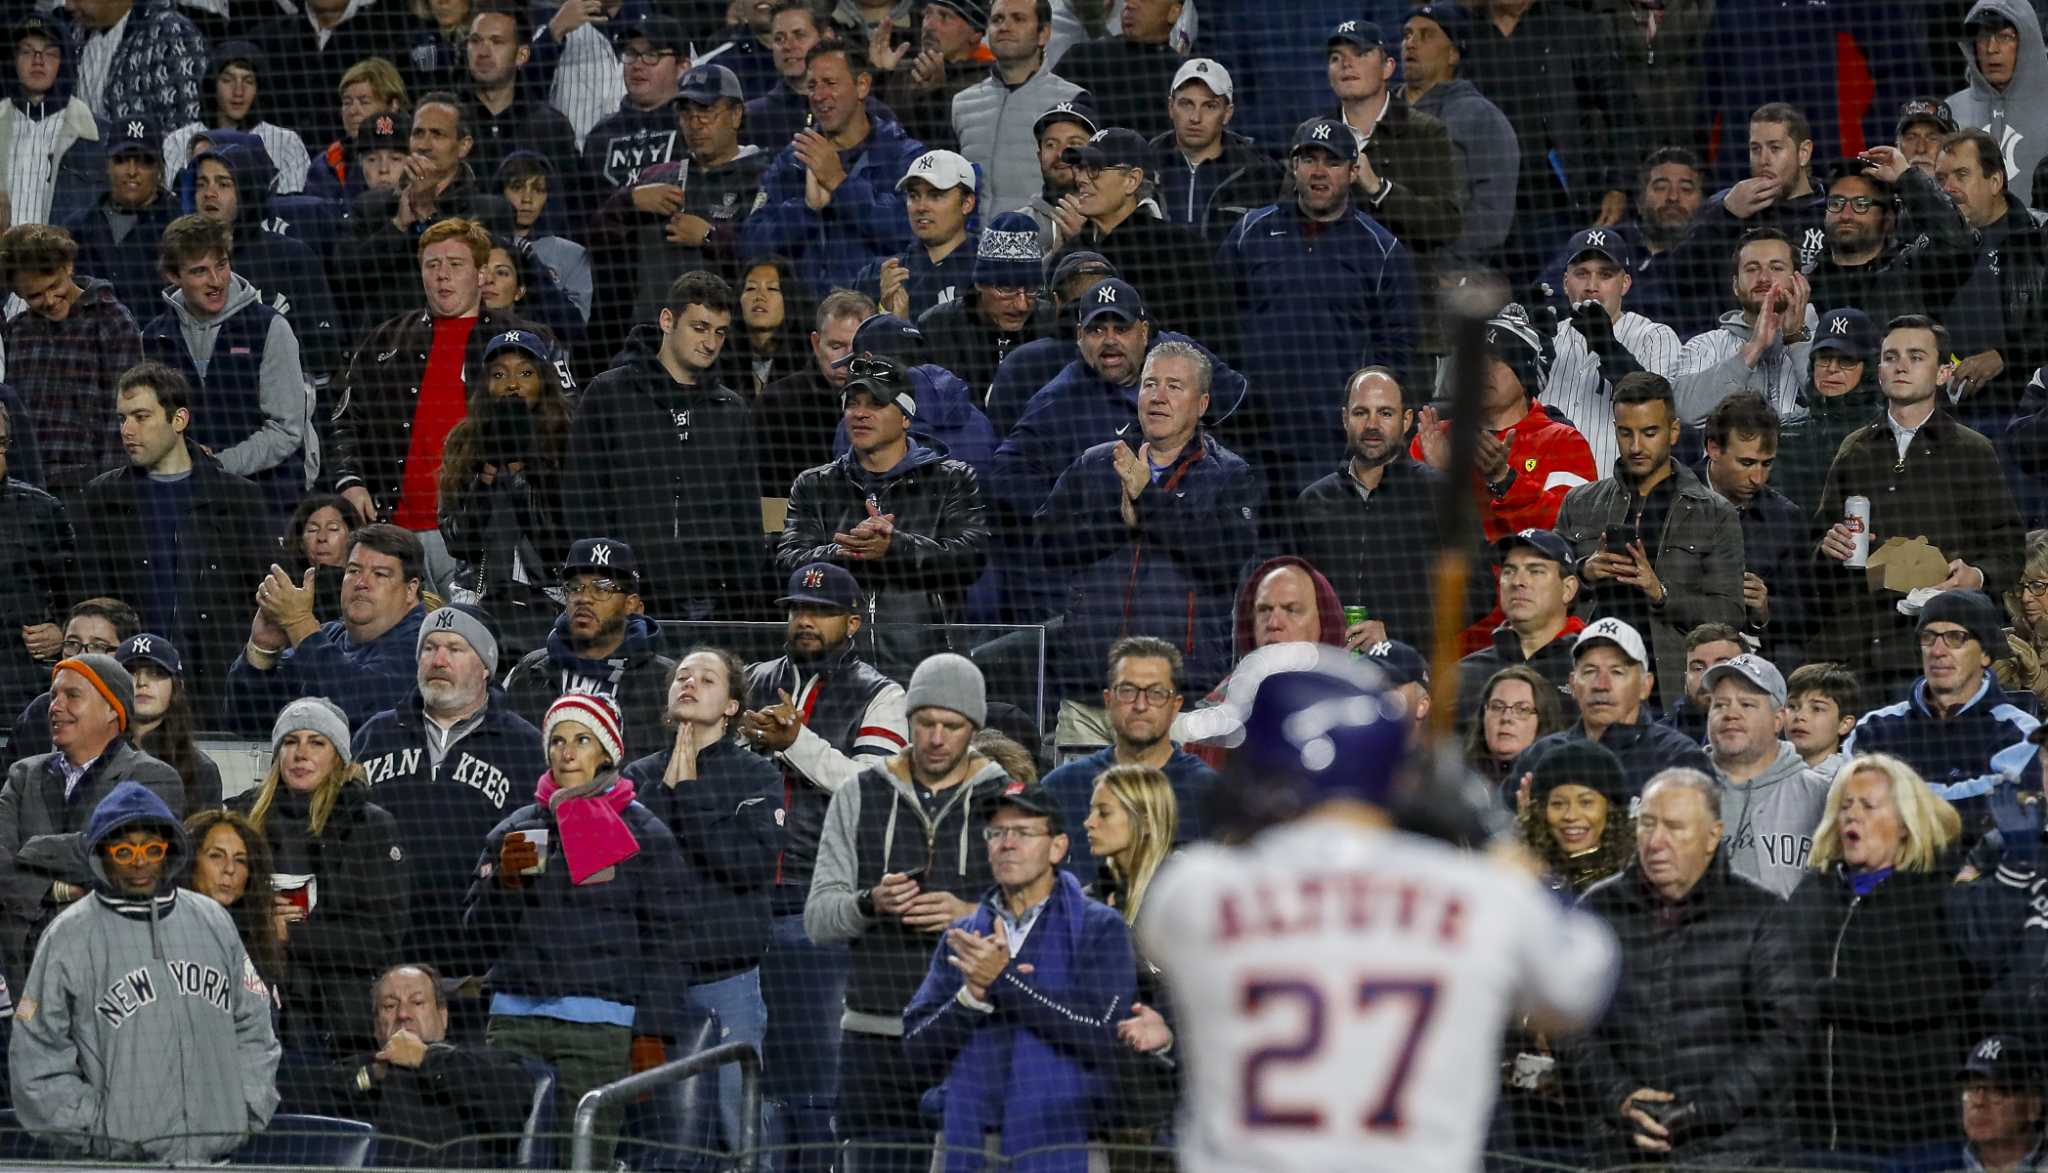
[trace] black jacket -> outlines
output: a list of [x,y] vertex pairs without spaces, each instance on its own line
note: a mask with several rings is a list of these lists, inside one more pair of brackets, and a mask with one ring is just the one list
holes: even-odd
[[[486,485],[479,475],[453,494],[443,494],[438,501],[440,533],[451,557],[463,564],[452,586],[470,594],[498,620],[501,645],[522,653],[538,645],[553,623],[559,606],[547,590],[573,539],[569,534],[560,493],[561,468],[543,453],[527,459],[521,472],[512,473],[502,465],[492,484]],[[525,582],[514,575],[515,560],[525,573]]]
[[982,317],[977,308],[978,295],[959,298],[933,306],[918,318],[918,325],[927,338],[927,360],[950,371],[967,384],[976,405],[983,405],[1001,362],[1016,349],[1033,340],[1049,336],[1054,328],[1051,308],[1043,302],[1036,304],[1021,331],[1004,334]]
[[636,794],[674,835],[686,869],[688,921],[674,948],[675,959],[688,965],[693,985],[720,980],[756,967],[768,945],[771,889],[785,818],[781,772],[773,762],[726,738],[697,752],[697,778],[668,786],[662,780],[673,758],[673,746],[633,762],[623,774],[635,784]]
[[[102,277],[113,285],[116,297],[140,318],[151,314],[165,285],[158,249],[164,228],[182,213],[177,198],[160,192],[150,204],[138,209],[120,209],[119,214],[134,217],[134,223],[118,241],[111,218],[117,213],[108,194],[102,194],[93,206],[64,225],[78,246],[76,269]],[[235,268],[240,270],[239,256]]]
[[449,186],[439,194],[433,216],[403,231],[392,222],[398,208],[398,194],[386,191],[366,191],[357,197],[349,212],[350,234],[336,244],[333,265],[358,295],[350,320],[359,331],[418,305],[421,287],[417,254],[419,233],[438,220],[460,217],[478,222],[494,235],[510,236],[514,219],[509,203],[465,162]]
[[437,767],[429,750],[421,698],[416,689],[400,707],[377,714],[354,733],[351,752],[362,767],[377,803],[395,820],[411,870],[413,898],[404,933],[404,956],[434,965],[446,976],[480,975],[485,967],[463,936],[461,901],[484,836],[509,813],[530,800],[533,782],[546,767],[539,730],[512,710],[505,696],[493,689],[477,724],[450,746]]
[[1577,634],[1586,625],[1575,616],[1567,616],[1565,626],[1556,638],[1539,648],[1533,656],[1524,657],[1519,636],[1504,622],[1492,631],[1489,645],[1465,656],[1458,663],[1458,720],[1461,729],[1481,720],[1480,704],[1487,683],[1494,674],[1509,666],[1524,665],[1536,671],[1556,688],[1566,719],[1576,719],[1577,705],[1569,690],[1569,679],[1574,666],[1573,649]]
[[656,623],[645,615],[629,615],[622,644],[608,659],[596,660],[582,656],[567,641],[567,616],[558,618],[543,647],[526,654],[506,676],[504,684],[511,708],[537,728],[556,699],[571,692],[603,694],[619,708],[628,759],[656,751],[663,743],[662,722],[667,709],[666,692],[676,661],[661,654],[662,634]]
[[1793,1137],[1781,1104],[1812,1034],[1816,1009],[1813,982],[1798,962],[1799,948],[1776,895],[1730,872],[1724,852],[1717,852],[1706,873],[1675,907],[1656,893],[1635,864],[1586,890],[1580,906],[1604,920],[1615,933],[1621,952],[1621,973],[1613,1001],[1597,1029],[1572,1051],[1566,1067],[1582,1090],[1595,1128],[1594,1145],[1613,1163],[1628,1163],[1635,1152],[1618,1109],[1630,1092],[1646,1087],[1668,1091],[1698,1112],[1675,1146],[1674,1159],[1687,1162],[1745,1164],[1779,1154]]
[[[1432,580],[1425,570],[1438,542],[1438,509],[1444,478],[1439,472],[1402,454],[1386,466],[1379,487],[1367,494],[1344,466],[1307,486],[1295,503],[1294,550],[1327,578],[1345,606],[1362,605],[1386,626],[1389,638],[1420,646],[1427,645],[1433,622]],[[1471,575],[1461,626],[1481,618],[1491,608],[1491,576]],[[1476,550],[1482,538],[1475,526],[1466,537]]]
[[[841,562],[855,575],[868,601],[864,617],[877,661],[886,665],[915,664],[934,638],[924,625],[959,621],[965,593],[986,564],[990,533],[985,508],[972,468],[916,445],[894,469],[882,474],[868,473],[851,453],[799,475],[790,491],[788,515],[776,555],[777,569],[784,576],[813,561]],[[833,534],[848,532],[869,516],[869,503],[881,514],[895,516],[893,537],[884,557],[873,560],[848,560],[833,542]]]
[[[369,1122],[380,1135],[379,1166],[494,1169],[516,1167],[516,1148],[533,1096],[534,1078],[517,1054],[496,1048],[443,1042],[431,1043],[418,1069],[377,1062],[372,1051],[337,1061],[310,1084],[302,1101],[282,1104],[283,1109]],[[367,1089],[362,1084],[364,1071],[369,1071]]]
[[220,727],[227,701],[225,676],[247,637],[253,590],[269,566],[263,544],[250,538],[274,526],[263,490],[249,480],[223,471],[217,460],[193,450],[190,506],[175,539],[175,565],[171,567],[176,613],[150,613],[147,602],[154,594],[157,542],[141,495],[148,472],[127,464],[102,474],[87,485],[78,503],[80,587],[85,594],[117,596],[137,607],[144,630],[170,637],[180,650],[186,683],[201,727]]
[[[1161,170],[1158,198],[1170,222],[1193,228],[1213,243],[1219,243],[1247,212],[1276,201],[1288,176],[1285,168],[1244,136],[1224,130],[1222,155],[1191,169],[1176,146],[1174,131],[1169,131],[1152,139],[1150,145]],[[1213,176],[1204,172],[1214,167]]]
[[[1876,385],[1876,359],[1867,362],[1864,383],[1841,396],[1825,397],[1813,389],[1810,380],[1801,397],[1808,413],[1784,423],[1770,485],[1797,505],[1804,516],[1820,524],[1815,514],[1827,475],[1843,440],[1853,431],[1880,419],[1886,407]],[[1824,524],[1833,525],[1832,517]]]
[[[10,586],[0,597],[0,630],[11,637],[0,641],[0,713],[18,712],[49,685],[49,666],[35,662],[19,635],[21,627],[48,623],[62,627],[69,603],[90,593],[73,588],[77,571],[72,527],[63,505],[54,496],[10,476],[0,478],[0,574]],[[17,746],[10,755],[18,759],[23,754]]]
[[657,326],[635,326],[621,363],[593,379],[580,400],[565,462],[564,500],[577,503],[580,532],[606,535],[632,545],[640,566],[643,598],[651,614],[690,618],[690,604],[715,603],[719,618],[730,618],[742,600],[762,597],[766,579],[758,488],[759,482],[752,409],[739,394],[719,384],[688,386],[677,383],[657,358],[662,338]]
[[[287,962],[284,996],[288,1045],[335,1054],[374,1047],[368,989],[385,967],[400,960],[400,939],[406,925],[410,877],[394,818],[370,799],[368,789],[352,782],[343,786],[319,836],[309,830],[309,802],[281,782],[261,828],[271,844],[277,873],[315,876],[314,906],[305,920],[292,926],[285,947]],[[228,809],[248,815],[261,788],[245,791],[226,802]]]
[[1788,909],[1802,950],[1801,967],[1820,991],[1819,1018],[1804,1070],[1793,1086],[1809,1149],[1894,1150],[1938,1141],[1954,1133],[1954,1071],[1972,1043],[2000,1025],[1994,999],[1986,1001],[2027,940],[2020,927],[2029,910],[2004,900],[2004,877],[1955,884],[1958,860],[1947,858],[1930,871],[1896,872],[1859,898],[1841,868],[1810,874],[1790,896]]
[[[1228,361],[1237,357],[1238,303],[1235,297],[1219,296],[1212,277],[1216,267],[1213,248],[1193,229],[1155,217],[1143,204],[1105,236],[1091,221],[1046,262],[1046,272],[1052,272],[1067,252],[1092,251],[1103,255],[1144,298],[1155,336],[1162,330],[1184,333]],[[1103,125],[1135,125],[1107,122]]]
[[505,157],[517,149],[539,153],[556,168],[550,188],[550,207],[567,205],[575,180],[578,161],[574,128],[567,118],[535,93],[533,85],[515,83],[514,100],[505,110],[493,116],[483,109],[471,92],[469,109],[474,146],[466,161],[476,175],[493,181]]
[[[332,411],[321,479],[337,492],[357,483],[365,486],[381,510],[390,511],[399,501],[405,460],[410,448],[412,425],[433,342],[436,318],[422,306],[386,319],[365,337],[351,358]],[[482,351],[493,336],[511,329],[529,330],[554,343],[551,332],[510,314],[481,307],[466,344],[463,367],[466,382],[483,370]],[[559,364],[557,371],[566,393],[573,394],[573,381]],[[419,281],[415,272],[410,284],[417,305]]]
[[[1172,89],[1172,80],[1184,59],[1169,43],[1140,44],[1119,36],[1107,36],[1097,40],[1076,42],[1053,64],[1059,75],[1090,94],[1098,126],[1130,128],[1149,138],[1171,130],[1167,98]],[[1132,279],[1127,270],[1123,276],[1144,293],[1148,287]]]
[[[1714,777],[1713,766],[1701,744],[1693,741],[1670,726],[1650,721],[1645,711],[1636,724],[1609,725],[1597,743],[1614,753],[1621,763],[1625,781],[1631,795],[1639,795],[1650,778],[1666,767],[1690,767]],[[1518,779],[1527,769],[1525,763],[1533,762],[1554,743],[1564,739],[1588,740],[1582,719],[1566,729],[1540,738],[1524,751],[1510,771],[1509,777]]]
[[[814,365],[768,385],[753,408],[760,469],[760,495],[765,498],[787,498],[797,477],[808,470],[834,461],[834,435],[843,415],[840,389],[829,384]],[[930,337],[929,312],[922,324]]]
[[1875,261],[1851,268],[1838,265],[1830,255],[1821,255],[1810,274],[1812,306],[1820,313],[1851,307],[1863,310],[1879,326],[1904,313],[1937,313],[1947,306],[1970,271],[1973,260],[1972,232],[1931,177],[1910,166],[1894,189],[1900,205],[1892,241]]

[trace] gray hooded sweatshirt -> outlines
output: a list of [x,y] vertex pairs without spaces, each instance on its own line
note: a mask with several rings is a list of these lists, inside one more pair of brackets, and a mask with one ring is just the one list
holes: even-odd
[[[269,470],[290,459],[303,459],[305,477],[309,482],[317,475],[319,447],[311,423],[314,391],[303,375],[299,342],[284,314],[272,318],[265,343],[257,393],[265,421],[258,431],[216,453],[225,471],[248,478]],[[222,323],[261,298],[261,292],[239,274],[231,274],[228,298],[221,313],[202,318],[187,306],[183,292],[174,286],[163,293],[164,300],[177,319],[184,344],[196,370],[204,377],[212,359]]]
[[1966,63],[1968,86],[1947,98],[1948,104],[1960,127],[1985,129],[2001,145],[2006,161],[2008,189],[2016,199],[2031,206],[2031,183],[2036,167],[2048,153],[2048,59],[2039,18],[2029,0],[1980,0],[1969,11],[1971,21],[1981,13],[1999,13],[2017,29],[2020,39],[2013,77],[2002,92],[1993,89],[1976,65],[1973,38],[1966,33],[1956,41]]
[[1789,741],[1779,740],[1777,756],[1764,772],[1745,784],[1723,777],[1720,815],[1724,828],[1724,845],[1733,872],[1785,898],[1802,879],[1829,788],[1828,779],[1806,765]]
[[[95,890],[57,916],[42,937],[25,987],[17,999],[9,1056],[13,1102],[24,1128],[60,1149],[110,1160],[205,1164],[220,1159],[267,1125],[279,1101],[274,1079],[281,1052],[272,1028],[268,991],[253,967],[227,910],[201,894],[176,888],[174,878],[190,853],[186,839],[167,805],[136,783],[124,782],[103,801],[86,836]],[[118,895],[95,845],[137,823],[159,826],[171,841],[158,893],[148,900]]]

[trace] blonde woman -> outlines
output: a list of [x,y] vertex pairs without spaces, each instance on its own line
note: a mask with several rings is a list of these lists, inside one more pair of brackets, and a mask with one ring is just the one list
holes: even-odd
[[[1178,823],[1178,804],[1168,777],[1155,767],[1121,763],[1104,770],[1096,779],[1084,828],[1099,871],[1089,894],[1118,911],[1131,926],[1141,917],[1150,882],[1171,852]],[[1154,1153],[1135,1146],[1152,1146],[1171,1117],[1177,1089],[1172,1066],[1156,1058],[1172,1044],[1171,1012],[1160,970],[1139,954],[1137,981],[1138,995],[1131,1018],[1120,1025],[1119,1035],[1131,1051],[1117,1104],[1107,1108],[1101,1125],[1110,1139],[1120,1143],[1108,1153],[1113,1173],[1134,1173],[1155,1168]]]
[[1962,863],[1961,818],[1906,762],[1884,754],[1863,754],[1845,763],[1831,786],[1810,857],[1811,873],[1792,894],[1789,911],[1806,960],[1820,981],[1813,1057],[1818,1068],[1799,1081],[1813,1145],[1854,1158],[1883,1158],[1940,1141],[1954,1132],[1954,1064],[1988,1029],[1992,1016],[1985,1002],[2018,949],[2027,907],[1995,881],[1957,882]]
[[376,1048],[365,990],[396,956],[406,916],[408,884],[394,818],[371,801],[361,768],[352,762],[349,723],[339,707],[324,698],[303,698],[283,708],[272,727],[273,762],[259,787],[227,801],[228,810],[244,815],[272,846],[275,910],[286,923],[283,1043],[286,1050],[312,1058],[335,1058]]

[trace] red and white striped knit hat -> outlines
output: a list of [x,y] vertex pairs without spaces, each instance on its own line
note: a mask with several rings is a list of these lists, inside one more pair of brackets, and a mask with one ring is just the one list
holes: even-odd
[[549,740],[556,725],[563,721],[575,721],[589,728],[608,752],[614,765],[623,765],[623,720],[617,707],[610,699],[595,693],[573,692],[562,696],[550,706],[545,715],[542,730],[544,747]]

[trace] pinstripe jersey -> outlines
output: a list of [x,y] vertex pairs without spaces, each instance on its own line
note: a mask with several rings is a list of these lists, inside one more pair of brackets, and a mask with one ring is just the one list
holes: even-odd
[[[1555,355],[1548,382],[1538,401],[1562,413],[1587,439],[1599,477],[1610,474],[1619,451],[1612,424],[1612,379],[1603,375],[1599,358],[1590,352],[1574,325],[1567,320],[1559,325],[1553,344]],[[1674,377],[1682,349],[1673,328],[1626,310],[1612,328],[1616,339],[1644,370],[1669,378]]]

